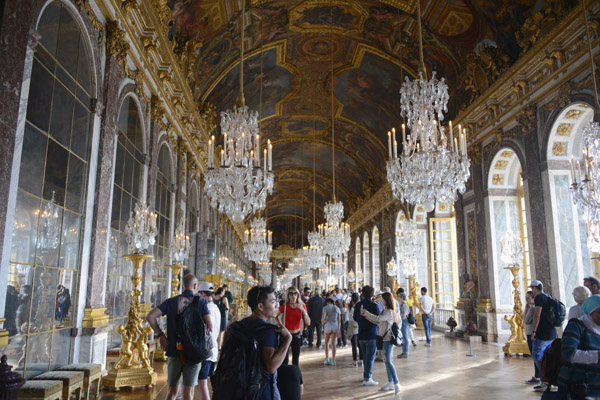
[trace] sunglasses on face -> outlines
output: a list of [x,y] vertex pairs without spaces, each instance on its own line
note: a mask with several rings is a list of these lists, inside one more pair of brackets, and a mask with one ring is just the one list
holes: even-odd
[[294,296],[298,295],[298,292],[289,292],[288,295]]

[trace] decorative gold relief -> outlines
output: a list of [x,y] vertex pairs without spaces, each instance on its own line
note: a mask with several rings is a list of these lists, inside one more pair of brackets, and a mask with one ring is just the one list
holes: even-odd
[[554,155],[557,156],[564,156],[566,152],[566,148],[567,142],[554,142],[552,149]]
[[101,49],[103,45],[105,28],[103,24],[96,18],[96,16],[89,3],[89,0],[76,0],[75,2],[81,12],[84,8],[91,22],[94,29],[98,31],[98,48]]
[[525,134],[528,133],[535,128],[537,119],[536,118],[536,109],[534,105],[529,105],[521,109],[521,111],[516,115],[516,119],[521,127],[521,133]]
[[512,157],[513,153],[512,151],[503,151],[501,154],[502,157],[508,158]]
[[496,185],[502,185],[504,182],[504,176],[501,174],[494,174],[492,180],[493,184]]
[[128,42],[125,39],[125,30],[120,29],[118,21],[112,21],[108,23],[107,46],[107,51],[112,54],[122,67],[121,77],[124,77],[125,72],[127,68],[127,53],[130,47]]
[[121,7],[122,10],[124,10],[124,12],[128,12],[132,10],[139,10],[139,6],[137,2],[137,0],[122,0]]
[[418,222],[422,223],[424,220],[423,215],[417,215],[415,218],[416,222]]
[[[9,333],[8,331],[4,329],[0,329],[0,348],[4,348],[8,346],[9,337]],[[0,318],[0,324],[4,324],[6,320],[5,318]]]
[[573,126],[572,124],[562,123],[564,124],[560,124],[557,129],[557,134],[560,136],[568,136],[571,132]]
[[502,170],[506,168],[507,162],[504,160],[498,160],[495,165],[495,169]]
[[578,110],[569,110],[565,116],[566,119],[578,119],[582,113],[582,111]]
[[439,211],[443,212],[448,210],[448,204],[446,203],[442,203],[438,205],[438,207]]
[[419,212],[424,212],[424,209],[422,205],[418,205],[416,211]]

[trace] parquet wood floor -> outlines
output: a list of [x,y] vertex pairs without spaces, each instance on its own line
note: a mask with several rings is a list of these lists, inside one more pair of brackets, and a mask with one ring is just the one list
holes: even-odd
[[[498,344],[484,344],[472,350],[476,357],[467,357],[469,350],[468,342],[445,337],[439,334],[434,334],[433,347],[424,347],[422,341],[417,341],[417,347],[411,347],[409,359],[396,359],[400,349],[394,349],[394,361],[403,390],[401,395],[395,397],[393,392],[382,392],[378,390],[387,380],[384,363],[376,362],[374,366],[373,378],[381,384],[377,387],[362,387],[362,368],[351,367],[351,347],[338,349],[337,366],[323,366],[324,350],[303,348],[299,359],[304,381],[304,400],[323,399],[331,400],[340,399],[359,399],[363,400],[386,399],[443,400],[481,399],[506,400],[539,399],[541,393],[533,392],[532,387],[523,383],[532,376],[533,366],[532,358],[505,358]],[[166,395],[166,363],[155,362],[155,368],[159,374],[159,380],[156,386],[150,390],[142,389],[123,389],[119,392],[101,392],[101,400],[154,400],[163,400]],[[421,331],[416,331],[414,335],[420,339]]]

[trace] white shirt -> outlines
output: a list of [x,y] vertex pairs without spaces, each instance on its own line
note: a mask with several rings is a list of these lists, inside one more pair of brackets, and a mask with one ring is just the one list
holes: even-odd
[[421,307],[424,313],[427,314],[431,314],[433,310],[433,307],[434,303],[432,298],[428,295],[424,295],[420,297],[420,301]]
[[213,302],[208,302],[208,308],[210,312],[213,323],[213,330],[211,333],[212,348],[211,355],[206,361],[216,362],[218,358],[218,347],[217,338],[220,332],[220,326],[221,316],[220,311],[217,305]]

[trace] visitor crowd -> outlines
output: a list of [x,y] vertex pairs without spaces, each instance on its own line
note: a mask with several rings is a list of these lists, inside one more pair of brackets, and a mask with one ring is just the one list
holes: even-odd
[[[374,361],[380,357],[386,367],[387,381],[379,390],[400,393],[402,389],[393,361],[395,336],[402,336],[401,352],[397,357],[403,359],[408,358],[411,344],[417,346],[412,332],[416,325],[415,314],[421,314],[426,340],[425,346],[431,347],[431,326],[435,310],[435,303],[425,287],[421,287],[421,297],[415,302],[407,297],[403,287],[397,290],[395,299],[389,287],[376,294],[374,288],[367,285],[357,292],[351,287],[346,290],[337,286],[330,293],[306,287],[301,293],[295,286],[279,292],[268,286],[254,287],[248,292],[246,301],[251,310],[251,315],[231,325],[228,320],[228,313],[234,298],[225,286],[215,290],[211,283],[198,281],[194,275],[186,274],[182,281],[183,293],[165,301],[149,313],[146,318],[167,355],[169,392],[166,399],[174,400],[179,392],[179,384],[183,383],[183,399],[192,399],[197,386],[201,399],[209,399],[208,378],[213,383],[213,399],[227,398],[215,391],[215,381],[228,383],[227,379],[234,379],[230,385],[243,396],[251,390],[218,368],[220,351],[240,340],[238,335],[229,334],[233,325],[257,343],[256,358],[260,361],[256,379],[262,383],[259,387],[259,399],[301,399],[303,384],[299,363],[302,345],[312,349],[316,332],[316,347],[324,350],[324,366],[337,366],[336,351],[338,347],[352,346],[352,367],[362,367],[362,385],[367,386],[379,386],[373,378]],[[571,395],[577,390],[585,390],[586,396],[593,398],[600,396],[600,282],[594,276],[584,279],[584,285],[573,289],[572,294],[576,305],[570,308],[562,340],[562,352],[563,365],[557,378],[558,390],[542,380],[542,358],[558,335],[553,319],[556,300],[545,293],[543,283],[534,279],[525,297],[526,305],[523,315],[526,338],[534,364],[533,377],[525,382],[534,385],[534,389],[540,391],[553,389]],[[196,364],[186,363],[177,321],[188,306],[197,303],[197,314],[202,317],[211,350],[205,360]],[[167,332],[162,330],[157,320],[162,315],[167,315]],[[252,369],[244,369],[243,374],[252,374]],[[289,365],[289,352],[293,361]]]

